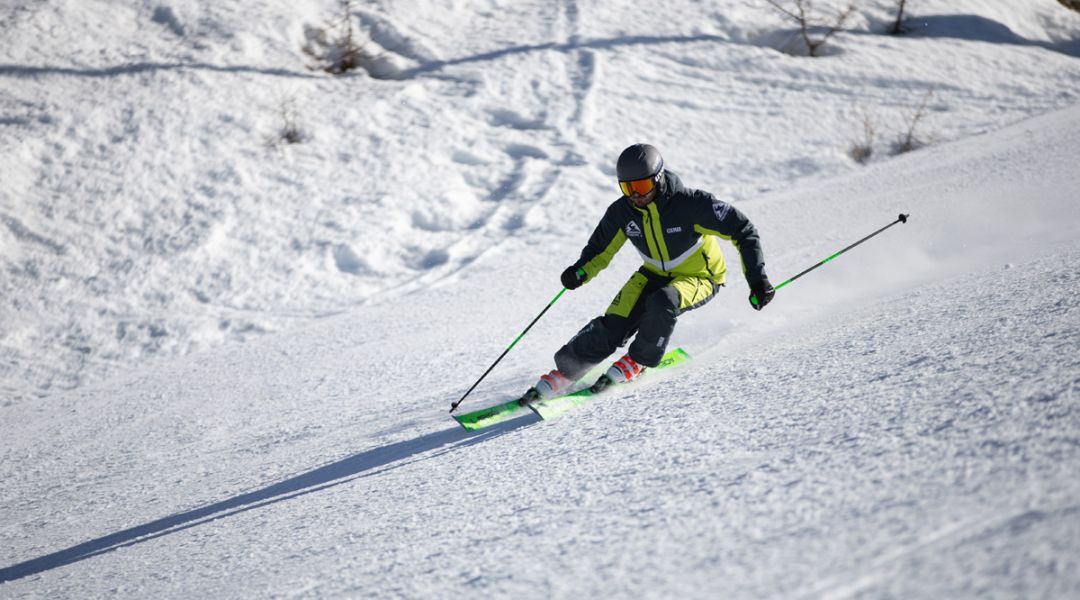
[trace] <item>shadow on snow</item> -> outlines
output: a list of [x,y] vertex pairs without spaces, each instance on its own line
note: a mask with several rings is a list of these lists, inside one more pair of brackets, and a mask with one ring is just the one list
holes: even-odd
[[[1029,40],[1017,34],[1004,24],[981,16],[958,14],[909,18],[907,22],[908,33],[913,37],[934,38],[948,38],[995,43],[1040,47],[1073,56],[1080,56],[1080,39],[1060,42],[1045,42]],[[454,59],[430,61],[412,68],[405,69],[387,78],[406,79],[437,72],[449,66],[496,60],[507,56],[551,50],[563,52],[585,49],[611,49],[625,46],[707,42],[737,43],[722,35],[700,34],[702,35],[633,36],[558,43],[554,42],[510,47]],[[222,72],[249,73],[283,77],[318,78],[319,74],[299,72],[287,69],[244,66],[221,66],[204,63],[164,63],[140,62],[100,68],[83,68],[0,64],[0,76],[30,77],[42,75],[77,75],[93,77],[106,77],[164,70],[205,70]],[[847,33],[861,33],[850,29]]]
[[[548,50],[567,51],[582,49],[608,49],[623,46],[675,43],[688,43],[708,41],[725,42],[730,40],[716,35],[697,35],[693,36],[649,36],[627,37],[563,43],[546,43],[511,47],[455,59],[432,61],[413,68],[405,69],[389,77],[393,79],[409,79],[417,76],[435,72],[449,66],[494,60],[508,56]],[[46,75],[74,75],[92,77],[108,77],[164,70],[205,70],[222,72],[249,73],[283,77],[308,78],[322,78],[320,74],[299,72],[281,68],[266,68],[247,66],[221,66],[204,63],[187,63],[177,62],[167,63],[139,62],[106,67],[86,68],[0,64],[0,76],[31,77]]]
[[[12,581],[68,565],[122,548],[128,547],[241,513],[320,491],[421,461],[488,440],[529,423],[535,422],[539,418],[524,418],[511,421],[477,432],[468,432],[456,427],[362,452],[266,487],[211,504],[169,516],[97,538],[68,548],[0,569],[0,582]],[[429,456],[419,456],[432,451],[439,451]]]
[[264,68],[240,65],[232,66],[221,66],[204,63],[181,63],[135,62],[108,67],[92,68],[14,65],[10,64],[0,64],[0,76],[29,77],[44,75],[72,75],[90,77],[111,77],[125,75],[133,75],[148,72],[175,70],[201,70],[231,73],[248,73],[281,77],[306,78],[316,78],[318,75],[279,68]]
[[1030,40],[1017,34],[1006,25],[991,19],[976,15],[957,14],[955,15],[938,15],[909,18],[905,24],[908,35],[918,38],[944,38],[1000,44],[1039,47],[1072,56],[1080,56],[1080,39],[1058,42],[1047,42]]
[[561,43],[553,42],[539,44],[515,46],[455,59],[434,61],[401,71],[396,78],[407,79],[421,75],[438,71],[449,66],[496,60],[507,56],[551,50],[563,52],[585,49],[610,49],[624,46],[649,45],[672,43],[718,42],[731,42],[724,36],[703,34],[691,36],[633,36],[583,41],[574,41]]

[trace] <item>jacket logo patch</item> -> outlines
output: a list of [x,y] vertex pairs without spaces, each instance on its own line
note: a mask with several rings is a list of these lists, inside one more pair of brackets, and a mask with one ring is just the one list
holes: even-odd
[[682,231],[682,227],[680,226],[676,226],[678,227],[671,227],[666,229],[665,231],[670,234],[673,233],[678,233]]
[[631,221],[626,225],[625,232],[628,237],[642,237],[642,232],[636,222]]
[[731,207],[730,205],[724,202],[713,202],[713,208],[714,212],[718,220],[723,221],[729,212]]

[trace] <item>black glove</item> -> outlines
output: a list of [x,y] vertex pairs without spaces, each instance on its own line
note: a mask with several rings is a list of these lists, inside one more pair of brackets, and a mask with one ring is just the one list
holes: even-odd
[[751,294],[748,299],[755,310],[760,310],[770,302],[775,294],[775,290],[767,278],[763,278],[758,282],[751,284]]
[[566,269],[561,275],[561,282],[564,287],[570,290],[574,290],[584,284],[586,277],[583,270],[579,273],[579,268],[572,266]]

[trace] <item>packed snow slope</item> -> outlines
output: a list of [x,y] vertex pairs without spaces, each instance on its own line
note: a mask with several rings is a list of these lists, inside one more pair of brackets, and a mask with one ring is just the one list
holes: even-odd
[[[304,70],[293,3],[256,3],[261,21],[234,5],[35,3],[4,19],[3,156],[5,405],[0,408],[0,597],[355,596],[449,598],[471,593],[504,597],[1074,597],[1080,593],[1080,290],[1079,190],[1080,72],[1068,34],[1077,18],[1054,3],[927,2],[919,34],[896,38],[864,32],[841,36],[832,55],[811,61],[772,50],[768,15],[739,2],[696,3],[672,2],[672,18],[646,25],[617,3],[396,2],[367,4],[355,19],[395,54],[379,63],[398,79],[332,78]],[[736,202],[761,228],[770,273],[778,282],[906,212],[912,219],[781,291],[764,312],[751,311],[737,273],[715,302],[682,318],[675,342],[696,358],[686,369],[656,375],[548,423],[525,417],[483,434],[465,434],[445,411],[559,289],[557,280],[614,194],[612,161],[624,144],[653,141],[684,180]],[[549,367],[553,350],[604,307],[638,262],[628,247],[598,280],[562,298],[462,407],[469,410],[519,393]],[[935,88],[926,123],[937,143],[905,155],[856,166],[847,157],[859,105],[874,109],[887,136]],[[266,150],[260,140],[274,129],[276,84],[305,96],[309,142]],[[305,4],[316,23],[331,10]]]
[[[450,420],[445,408],[553,290],[549,281],[508,284],[491,294],[492,281],[521,282],[521,269],[555,275],[555,258],[535,250],[542,236],[512,240],[424,292],[353,310],[292,334],[215,350],[102,384],[5,409],[0,572],[4,597],[240,597],[270,595],[448,598],[477,593],[502,597],[1074,597],[1080,589],[1080,354],[1080,325],[1075,152],[1080,142],[1080,109],[1072,108],[967,141],[934,147],[860,172],[769,197],[753,207],[773,250],[773,271],[786,274],[844,237],[910,210],[911,220],[786,290],[763,312],[754,314],[737,288],[682,320],[678,342],[697,358],[678,373],[662,373],[547,423],[526,417],[496,430],[471,436]],[[613,273],[567,296],[467,405],[475,407],[521,390],[575,325],[600,309],[623,277]],[[818,222],[818,236],[798,235],[784,219]],[[830,206],[834,219],[815,217]],[[611,268],[628,272],[632,259]]]

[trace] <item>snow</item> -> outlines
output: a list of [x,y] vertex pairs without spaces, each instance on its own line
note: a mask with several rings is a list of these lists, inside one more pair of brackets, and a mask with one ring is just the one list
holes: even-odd
[[[321,26],[335,14],[334,2],[118,3],[99,1],[33,3],[0,9],[0,294],[0,597],[496,596],[503,597],[1073,597],[1080,593],[1080,406],[1079,208],[1080,16],[1049,0],[1020,3],[928,0],[913,4],[909,35],[885,37],[889,2],[868,3],[822,59],[787,55],[766,45],[788,40],[791,26],[766,7],[740,1],[668,2],[664,18],[642,19],[637,3],[402,0],[357,5],[354,23],[384,51],[375,74],[325,75],[300,51],[306,26]],[[695,360],[547,423],[526,417],[478,434],[462,432],[445,412],[558,291],[559,276],[614,196],[614,157],[638,140],[656,144],[685,182],[733,201],[761,228],[769,274],[777,283],[907,212],[911,218],[784,289],[760,314],[748,307],[746,285],[735,275],[715,302],[682,318],[675,339]],[[598,280],[563,297],[461,407],[472,410],[517,394],[551,366],[552,352],[607,303],[639,260],[627,249]],[[930,91],[919,151],[897,156],[887,150]],[[846,153],[861,133],[860,111],[872,113],[880,133],[870,165],[857,165]],[[270,144],[291,101],[307,141]]]

